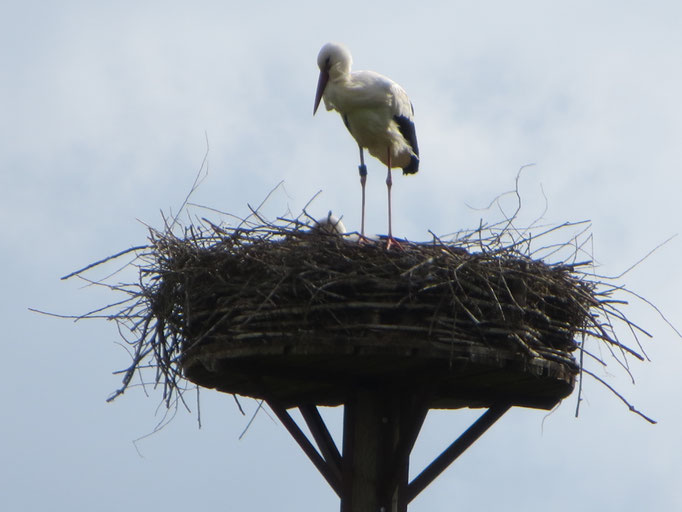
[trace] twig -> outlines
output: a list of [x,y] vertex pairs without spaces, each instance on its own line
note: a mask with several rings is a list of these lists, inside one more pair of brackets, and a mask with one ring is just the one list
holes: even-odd
[[131,252],[135,252],[143,249],[147,249],[150,247],[147,245],[140,245],[123,250],[115,254],[102,259],[88,265],[65,276],[61,277],[61,280],[66,280],[72,277],[82,273],[86,271],[122,256]]
[[584,368],[583,367],[582,372],[586,373],[598,381],[606,387],[626,405],[627,405],[630,411],[640,416],[647,421],[652,424],[658,423],[644,414],[638,410],[626,399],[619,393],[607,382],[592,372]]

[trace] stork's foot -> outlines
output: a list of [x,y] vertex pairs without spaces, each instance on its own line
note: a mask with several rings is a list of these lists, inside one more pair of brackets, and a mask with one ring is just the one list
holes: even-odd
[[401,243],[397,240],[391,236],[388,236],[386,240],[387,240],[386,245],[386,250],[389,250],[393,248],[402,251],[406,250],[405,249]]

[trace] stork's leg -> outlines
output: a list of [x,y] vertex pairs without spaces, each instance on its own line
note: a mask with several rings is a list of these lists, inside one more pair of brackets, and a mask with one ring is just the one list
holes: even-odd
[[365,187],[367,174],[367,170],[364,161],[364,154],[362,146],[359,146],[360,158],[360,162],[359,169],[360,179],[362,190],[361,222],[361,240],[364,240],[365,222]]
[[387,249],[394,245],[399,246],[398,242],[395,241],[392,236],[392,219],[391,196],[392,181],[391,166],[391,150],[390,146],[387,150],[387,168],[388,166],[386,181],[388,197],[388,232]]

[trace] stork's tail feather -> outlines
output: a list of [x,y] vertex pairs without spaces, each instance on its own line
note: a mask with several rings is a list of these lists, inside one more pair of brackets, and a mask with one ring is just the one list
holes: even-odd
[[416,156],[412,155],[410,159],[410,162],[407,166],[403,168],[403,174],[413,174],[418,172],[419,162],[419,158]]

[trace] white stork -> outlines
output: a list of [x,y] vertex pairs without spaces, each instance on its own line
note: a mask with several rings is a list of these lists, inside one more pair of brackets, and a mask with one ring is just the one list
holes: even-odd
[[413,117],[414,113],[413,107],[404,89],[389,78],[372,71],[351,71],[352,58],[348,49],[339,43],[326,43],[320,51],[317,60],[320,71],[315,100],[313,114],[317,111],[320,102],[323,98],[326,109],[339,111],[345,125],[358,144],[360,153],[359,169],[362,193],[361,237],[364,238],[365,209],[365,187],[367,171],[364,161],[363,148],[367,148],[370,154],[386,165],[388,169],[386,180],[388,195],[388,248],[395,242],[392,237],[391,210],[391,168],[402,168],[404,174],[413,174],[418,171],[419,153]]

